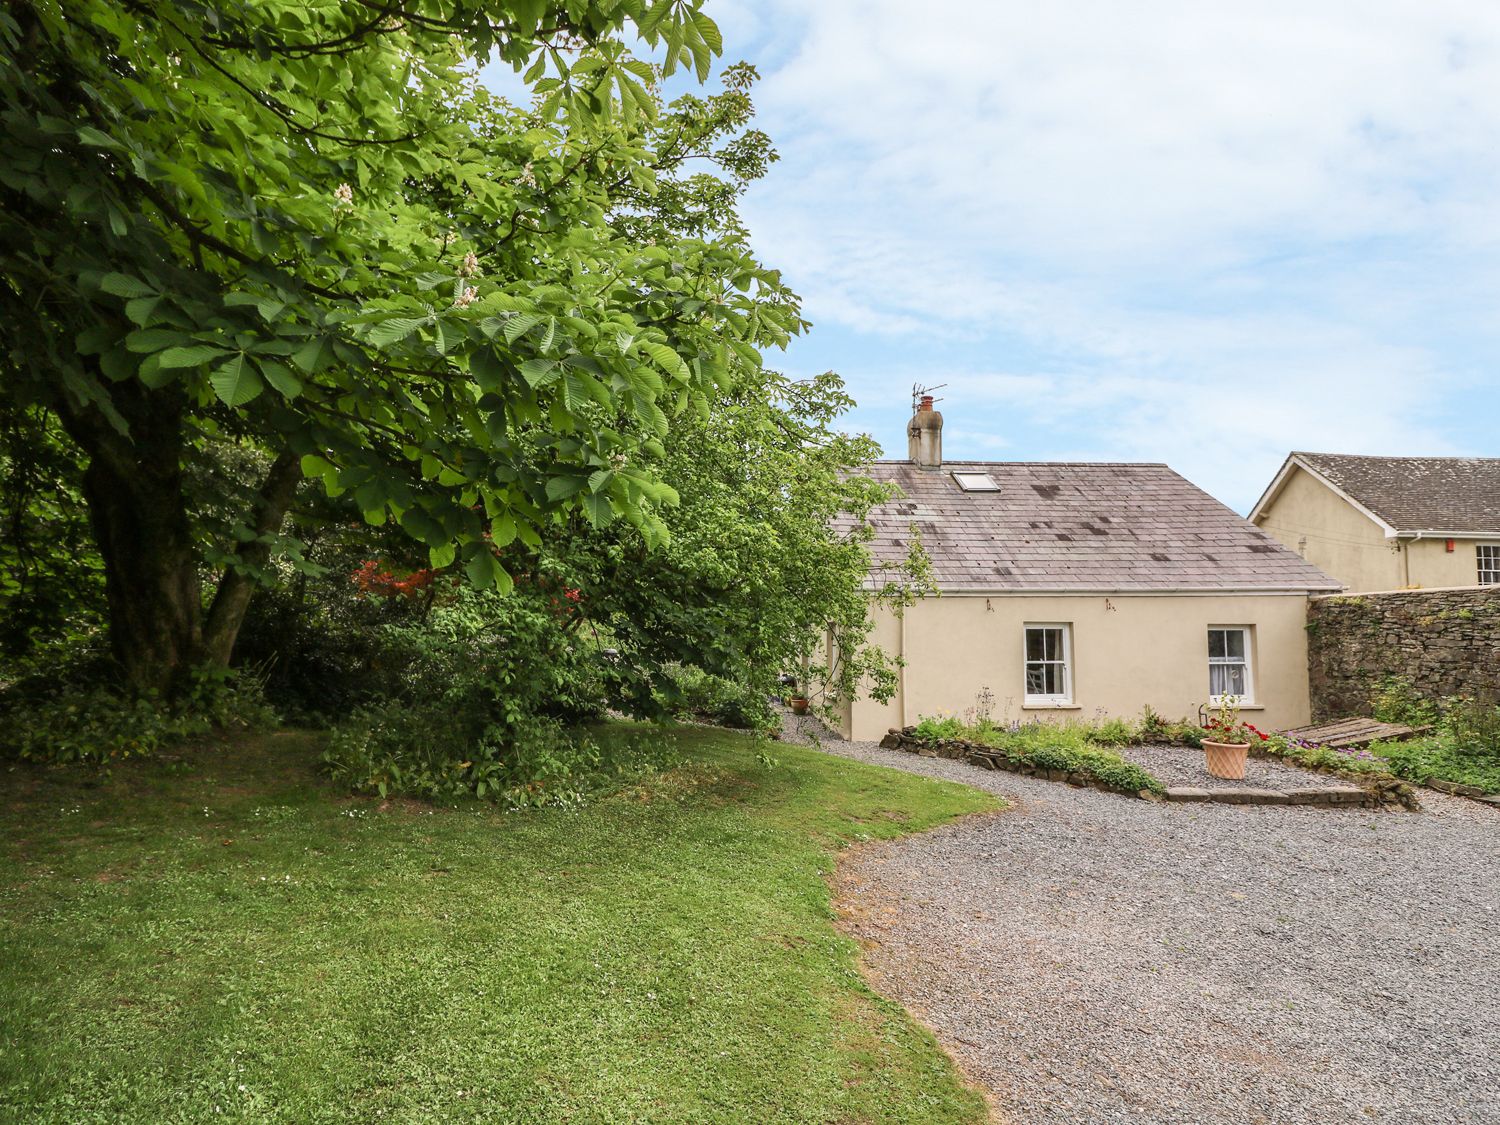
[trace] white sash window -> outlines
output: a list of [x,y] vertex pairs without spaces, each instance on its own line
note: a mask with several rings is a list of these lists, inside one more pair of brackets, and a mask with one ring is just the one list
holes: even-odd
[[1066,624],[1038,624],[1025,626],[1025,670],[1024,703],[1028,705],[1062,704],[1071,702],[1072,685],[1070,664],[1071,656],[1070,627]]
[[1250,702],[1253,698],[1250,657],[1250,630],[1246,627],[1211,627],[1208,631],[1209,675],[1210,704],[1218,704],[1225,696],[1236,696],[1243,702]]

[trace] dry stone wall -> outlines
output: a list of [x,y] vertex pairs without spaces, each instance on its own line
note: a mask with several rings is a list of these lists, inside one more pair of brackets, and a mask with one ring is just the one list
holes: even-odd
[[1312,715],[1315,722],[1369,713],[1371,698],[1381,680],[1392,675],[1409,681],[1420,694],[1434,700],[1453,695],[1500,695],[1500,585],[1459,589],[1403,591],[1377,594],[1337,595],[1312,599],[1309,610],[1309,661]]

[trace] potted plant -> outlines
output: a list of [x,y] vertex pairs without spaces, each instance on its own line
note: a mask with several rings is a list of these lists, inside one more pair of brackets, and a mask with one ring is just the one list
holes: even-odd
[[800,686],[799,677],[786,672],[779,678],[781,685],[788,690],[784,698],[793,713],[797,715],[804,715],[808,713],[810,705],[809,700],[804,690]]
[[1201,745],[1205,753],[1207,770],[1212,776],[1234,780],[1243,780],[1250,745],[1256,741],[1268,741],[1268,736],[1240,717],[1241,700],[1236,695],[1221,696],[1216,711],[1205,726]]

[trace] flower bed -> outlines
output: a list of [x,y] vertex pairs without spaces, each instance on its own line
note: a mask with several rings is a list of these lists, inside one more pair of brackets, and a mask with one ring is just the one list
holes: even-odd
[[1049,744],[1028,740],[1030,744],[1009,747],[961,738],[924,738],[918,725],[900,729],[892,728],[880,746],[930,756],[968,761],[982,768],[1003,770],[1083,787],[1089,787],[1146,799],[1161,798],[1166,788],[1144,769],[1102,746],[1061,741]]

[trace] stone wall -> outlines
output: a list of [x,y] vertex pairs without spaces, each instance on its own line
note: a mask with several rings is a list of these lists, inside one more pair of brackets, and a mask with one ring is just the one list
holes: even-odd
[[1408,681],[1423,695],[1433,700],[1452,695],[1500,695],[1500,585],[1457,589],[1404,591],[1374,594],[1338,595],[1312,599],[1309,610],[1309,667],[1313,722],[1370,714],[1371,697],[1383,677],[1396,676]]

